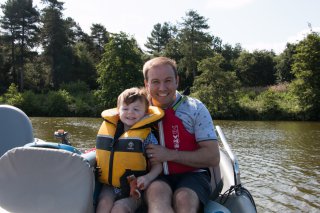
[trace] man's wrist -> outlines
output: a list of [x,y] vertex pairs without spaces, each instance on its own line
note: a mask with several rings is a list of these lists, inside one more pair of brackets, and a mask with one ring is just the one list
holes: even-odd
[[174,149],[172,150],[170,150],[170,155],[169,153],[170,159],[167,161],[170,161],[175,162],[179,160],[179,151]]

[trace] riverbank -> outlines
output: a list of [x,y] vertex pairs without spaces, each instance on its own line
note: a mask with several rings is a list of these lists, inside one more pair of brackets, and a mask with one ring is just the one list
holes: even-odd
[[[199,97],[199,93],[191,93],[190,95],[198,98],[206,105],[214,119],[235,120],[265,120],[310,121],[319,121],[320,115],[313,115],[317,112],[305,110],[301,107],[297,98],[292,93],[289,88],[288,84],[275,85],[277,86],[242,88],[234,93],[233,101],[223,101],[229,104],[219,104],[220,97],[215,99],[211,97],[205,98]],[[12,85],[6,93],[0,97],[0,104],[7,104],[15,106],[23,110],[29,116],[54,117],[100,117],[101,112],[108,107],[103,104],[107,102],[109,106],[116,106],[116,103],[111,103],[104,100],[99,96],[97,91],[91,90],[81,83],[70,84],[66,87],[56,91],[49,91],[45,93],[37,93],[30,91],[19,93],[16,86]]]

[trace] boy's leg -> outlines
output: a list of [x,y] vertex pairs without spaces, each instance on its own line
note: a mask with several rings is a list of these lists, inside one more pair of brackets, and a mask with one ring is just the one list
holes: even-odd
[[114,190],[112,186],[107,185],[103,185],[103,186],[100,193],[98,201],[98,205],[96,211],[98,213],[109,213],[111,210],[114,204],[115,196]]
[[112,213],[116,213],[129,212],[134,213],[138,208],[141,204],[141,199],[137,199],[130,197],[126,198],[120,199],[116,201],[115,201],[114,205],[111,211]]

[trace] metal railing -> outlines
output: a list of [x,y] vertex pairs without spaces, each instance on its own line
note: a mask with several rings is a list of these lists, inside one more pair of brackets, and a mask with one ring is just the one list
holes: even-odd
[[236,186],[241,184],[240,177],[240,171],[238,161],[236,156],[232,151],[230,147],[220,126],[216,126],[216,131],[218,132],[219,138],[220,138],[224,148],[228,155],[232,163],[234,174],[234,178],[235,184]]

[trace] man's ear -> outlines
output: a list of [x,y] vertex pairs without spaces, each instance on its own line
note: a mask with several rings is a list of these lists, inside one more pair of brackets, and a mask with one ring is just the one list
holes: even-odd
[[178,89],[179,83],[179,76],[176,77],[176,83]]
[[145,78],[144,81],[145,88],[147,88],[148,84],[147,80]]

